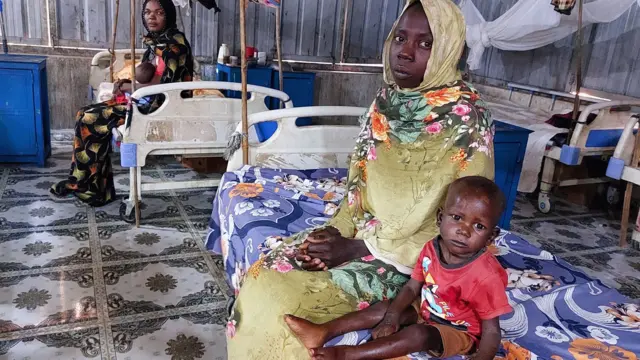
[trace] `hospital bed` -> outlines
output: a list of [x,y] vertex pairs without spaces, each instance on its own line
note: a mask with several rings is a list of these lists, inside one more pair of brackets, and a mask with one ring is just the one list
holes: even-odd
[[[207,236],[207,249],[222,255],[228,282],[235,291],[239,290],[240,280],[257,260],[272,249],[272,241],[324,223],[329,219],[345,194],[346,172],[344,168],[359,130],[357,126],[323,126],[295,127],[296,117],[331,116],[358,116],[367,110],[363,108],[329,107],[308,107],[272,111],[250,115],[249,122],[252,126],[260,122],[278,120],[278,129],[268,141],[250,146],[249,165],[243,166],[241,150],[234,153],[216,195]],[[518,236],[502,231],[493,248],[500,263],[510,276],[506,294],[514,311],[499,318],[503,342],[497,359],[567,359],[578,353],[594,353],[596,358],[633,358],[633,353],[640,353],[640,346],[636,339],[639,331],[637,325],[638,306],[630,299],[594,280],[550,253],[537,248]],[[326,346],[361,344],[371,338],[371,330],[362,330],[341,335],[329,341]],[[409,360],[425,360],[431,358],[423,353],[415,353],[398,359]],[[615,346],[608,344],[609,339],[616,340]],[[450,360],[463,360],[457,356]],[[235,326],[230,320],[227,326]]]
[[[133,108],[132,121],[113,130],[114,143],[135,144],[134,167],[130,167],[129,186],[129,195],[121,204],[120,215],[124,221],[133,222],[133,196],[134,172],[138,172],[138,199],[142,200],[143,192],[190,188],[209,188],[217,186],[219,179],[142,183],[141,170],[149,156],[173,155],[185,158],[192,157],[222,157],[227,147],[229,137],[241,120],[242,105],[241,100],[206,94],[206,90],[223,90],[241,91],[241,84],[225,82],[194,81],[189,82],[155,85],[139,89],[131,96],[137,100],[152,95],[163,94],[165,99],[161,107],[150,114],[142,114],[137,107]],[[280,91],[258,86],[248,85],[250,96],[248,100],[248,115],[269,110],[265,103],[266,96],[282,100],[285,104],[285,108],[292,108],[293,104],[288,95]],[[110,69],[111,53],[103,50],[94,56],[91,63],[90,84],[92,99],[97,100],[100,84],[110,81]],[[130,65],[130,50],[115,50],[114,74]],[[205,94],[184,99],[180,94],[186,90],[205,90]],[[136,49],[136,62],[140,61],[144,53],[145,49]],[[194,60],[195,79],[199,78],[199,64]],[[254,130],[249,135],[250,142],[257,142]]]
[[[139,201],[143,192],[190,188],[211,188],[218,185],[220,179],[142,183],[141,169],[145,166],[147,157],[158,155],[199,156],[205,157],[212,156],[222,157],[227,147],[229,139],[241,121],[242,103],[241,99],[223,98],[216,96],[203,96],[188,98],[182,97],[181,93],[186,90],[206,89],[241,91],[241,83],[195,81],[191,82],[164,84],[145,87],[135,91],[131,96],[136,100],[147,96],[163,94],[165,99],[161,106],[150,114],[143,114],[134,105],[132,116],[128,118],[123,132],[122,149],[136,149],[133,153],[122,151],[120,156],[134,162],[130,169],[130,195],[123,202],[120,209],[120,215],[126,221],[132,221],[133,204],[134,172],[137,172]],[[253,85],[248,85],[249,98],[247,102],[247,111],[249,115],[269,111],[265,103],[267,97],[277,98],[284,102],[286,109],[292,108],[293,104],[287,94],[281,91]]]
[[[640,169],[637,164],[632,164],[634,141],[640,120],[640,116],[634,114],[628,121],[623,131],[619,141],[616,147],[613,155],[610,159],[608,165],[606,175],[617,180],[623,180],[636,185],[640,184]],[[639,211],[632,234],[632,247],[640,250],[640,213]],[[622,238],[620,242],[621,247],[626,245],[626,239]],[[636,105],[640,106],[640,100]]]
[[[510,97],[514,90],[524,90],[530,94],[528,107],[532,104],[535,93],[545,94],[551,98],[551,105],[548,111],[540,109],[528,108],[509,100],[497,99],[491,99],[487,101],[492,112],[494,119],[529,129],[534,132],[530,135],[521,179],[537,179],[541,162],[542,162],[538,208],[542,213],[548,213],[552,207],[550,193],[556,187],[563,187],[590,184],[609,183],[610,179],[605,176],[591,178],[554,180],[554,176],[558,163],[569,166],[580,166],[585,157],[596,156],[611,156],[627,122],[632,112],[615,110],[611,108],[634,104],[632,101],[609,101],[599,98],[583,98],[583,101],[606,101],[589,105],[583,109],[582,114],[572,134],[568,144],[559,144],[551,140],[558,134],[567,133],[567,129],[559,129],[543,122],[552,117],[556,101],[559,97],[568,98],[574,95],[565,93],[533,87],[509,83]],[[587,115],[596,112],[597,116],[591,123],[587,125]],[[613,202],[612,196],[607,196],[608,201]],[[529,119],[524,119],[529,111]],[[612,194],[609,189],[607,193]]]
[[[249,165],[277,169],[300,169],[343,168],[348,167],[348,159],[353,151],[355,140],[360,130],[359,126],[324,125],[299,127],[295,125],[296,118],[315,117],[348,116],[360,116],[366,112],[367,108],[355,107],[329,106],[316,106],[288,109],[274,110],[251,115],[248,119],[250,128],[261,122],[278,120],[278,127],[272,136],[264,142],[249,144]],[[236,170],[242,167],[242,151],[238,150],[230,158],[228,164],[228,171]],[[238,125],[237,132],[242,129]]]

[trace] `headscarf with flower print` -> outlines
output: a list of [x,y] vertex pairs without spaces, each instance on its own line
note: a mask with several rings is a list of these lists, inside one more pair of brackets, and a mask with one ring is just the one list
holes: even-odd
[[383,56],[384,64],[384,80],[388,85],[380,89],[368,112],[361,118],[362,130],[356,142],[356,147],[352,156],[348,186],[349,208],[355,224],[366,222],[375,217],[363,208],[362,203],[367,185],[367,162],[376,160],[378,145],[382,143],[383,149],[416,143],[420,141],[443,141],[442,149],[450,156],[450,161],[458,164],[459,174],[464,173],[475,152],[480,151],[490,158],[493,156],[493,131],[490,114],[475,89],[463,81],[457,68],[464,47],[465,31],[464,19],[458,7],[451,0],[408,0],[402,13],[412,4],[419,1],[428,19],[434,37],[431,54],[421,85],[414,89],[399,89],[394,82],[389,64],[390,46],[399,18],[395,23],[385,43]]
[[379,124],[373,123],[374,132],[379,134],[381,129],[395,137],[403,143],[415,142],[419,135],[425,131],[425,120],[440,113],[447,113],[452,109],[445,105],[453,103],[457,98],[460,91],[471,92],[461,81],[461,75],[458,69],[458,65],[464,48],[466,32],[464,18],[459,8],[451,0],[408,0],[403,10],[402,14],[414,3],[419,1],[428,19],[433,37],[431,53],[422,82],[416,89],[399,89],[395,83],[389,63],[390,59],[390,49],[394,34],[400,18],[394,24],[385,42],[383,53],[384,79],[388,86],[380,90],[374,104],[374,117],[384,117]]

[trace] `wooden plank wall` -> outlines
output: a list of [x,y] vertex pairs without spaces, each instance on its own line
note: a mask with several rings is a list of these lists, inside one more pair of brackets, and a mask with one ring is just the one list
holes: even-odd
[[[383,44],[388,32],[403,6],[405,0],[283,0],[283,50],[286,59],[310,61],[339,62],[342,49],[341,41],[345,5],[349,6],[347,32],[344,47],[346,61],[354,63],[380,63]],[[49,45],[49,33],[46,6],[54,7],[52,38],[55,45],[85,48],[106,48],[110,42],[115,0],[5,0],[5,14],[10,42],[37,45]],[[633,96],[640,96],[640,9],[636,4],[631,10],[613,23],[590,26],[585,29],[585,87]],[[526,52],[508,52],[491,48],[486,50],[481,69],[474,72],[476,79],[501,82],[514,82],[567,91],[575,85],[574,73],[573,37],[568,37],[552,45]],[[238,0],[218,0],[222,13],[216,15],[197,3],[192,10],[180,9],[178,24],[185,31],[197,56],[214,59],[220,44],[227,43],[235,54],[239,53]],[[275,52],[275,9],[250,4],[248,10],[248,43],[270,54]],[[518,0],[474,0],[476,5],[487,20],[494,20],[512,6]],[[119,48],[127,48],[129,43],[129,1],[121,0],[119,28],[117,39]],[[144,33],[139,15],[137,16],[139,37]],[[192,22],[194,31],[191,35]]]

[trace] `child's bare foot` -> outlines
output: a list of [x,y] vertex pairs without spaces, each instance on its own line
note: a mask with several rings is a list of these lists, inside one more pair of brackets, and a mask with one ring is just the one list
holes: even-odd
[[318,348],[309,350],[310,355],[313,360],[341,360],[345,359],[344,346],[337,346],[335,347]]
[[301,318],[291,315],[285,315],[284,319],[287,324],[293,333],[303,344],[308,349],[315,349],[323,346],[326,341],[327,332],[322,325],[318,325]]

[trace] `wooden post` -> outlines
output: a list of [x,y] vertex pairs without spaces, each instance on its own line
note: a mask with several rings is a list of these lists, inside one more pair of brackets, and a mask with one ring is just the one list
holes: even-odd
[[[622,247],[627,247],[627,234],[631,201],[633,188],[633,182],[627,182],[624,196],[622,217],[621,222],[621,226],[619,246]],[[628,166],[636,168],[640,159],[640,135],[636,134],[635,137],[631,163]]]
[[[282,3],[278,7],[276,11],[276,41],[277,57],[279,72],[279,90],[284,92],[283,77],[283,65],[282,61],[281,28],[281,19]],[[280,107],[281,108],[285,107],[283,101],[279,101]]]
[[241,49],[241,71],[242,93],[242,140],[243,164],[247,165],[249,157],[248,141],[247,94],[247,70],[246,47],[246,14],[247,0],[240,0],[240,27]]
[[110,74],[110,82],[113,83],[114,81],[114,76],[113,78],[114,72],[115,53],[116,41],[116,35],[117,31],[119,14],[120,0],[115,0],[115,14],[113,22],[113,29],[112,40],[111,51]]
[[583,33],[582,26],[583,28],[583,0],[578,0],[578,26],[576,40],[576,92],[574,102],[571,126],[567,137],[565,143],[569,144],[578,119],[578,114],[580,107],[580,94],[582,83],[582,67]]
[[[132,60],[131,65],[131,90],[132,96],[135,91],[136,80],[135,69],[136,65],[135,63],[136,58],[135,54],[136,42],[136,0],[130,0],[130,11],[131,15],[130,22],[130,28],[131,56]],[[136,226],[139,228],[140,224],[140,211],[138,195],[138,167],[134,171],[133,179],[134,187],[133,191],[134,201],[134,206]],[[130,102],[129,111],[133,111],[134,104]]]
[[340,57],[340,63],[344,63],[345,61],[345,47],[347,28],[348,24],[349,4],[349,0],[346,0],[345,3],[344,12],[344,16],[342,30],[341,52]]

